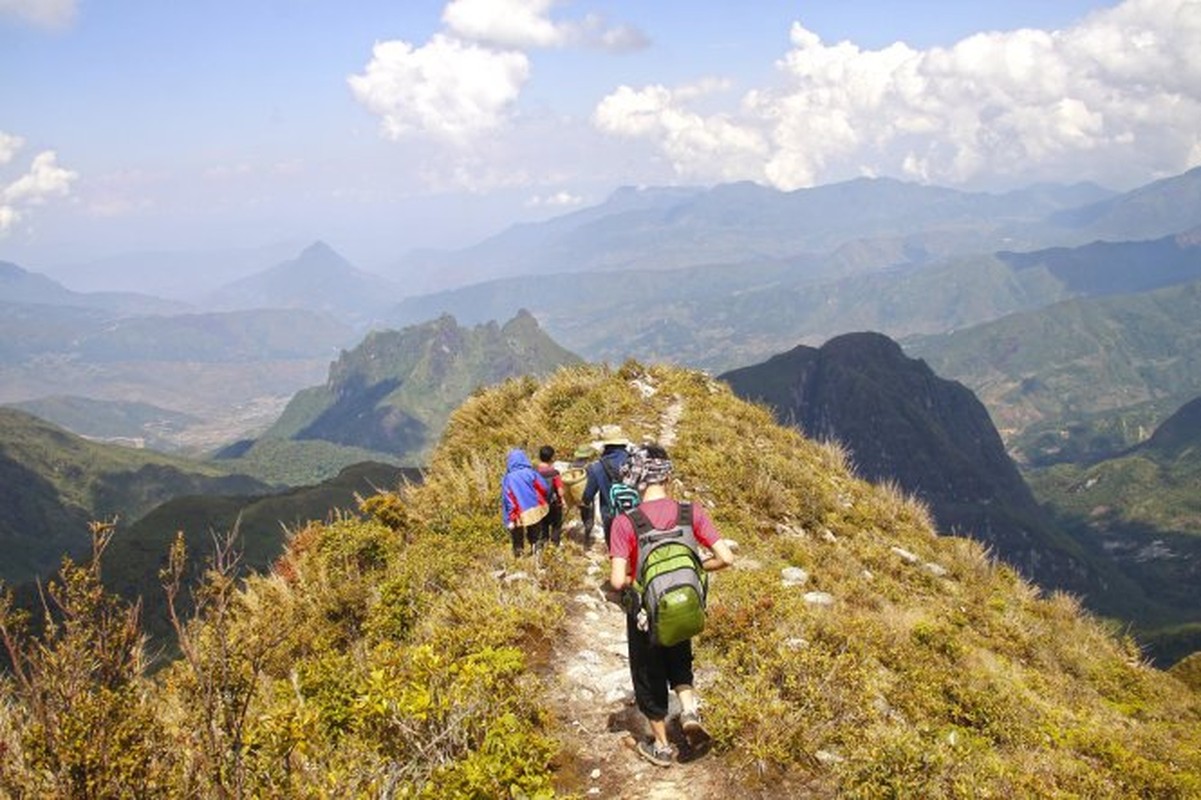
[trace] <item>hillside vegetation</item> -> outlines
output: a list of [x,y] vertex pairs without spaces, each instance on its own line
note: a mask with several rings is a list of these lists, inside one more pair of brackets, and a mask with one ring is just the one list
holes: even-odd
[[267,491],[267,485],[243,475],[231,475],[227,470],[147,451],[91,442],[16,409],[0,408],[0,538],[6,555],[0,562],[0,578],[11,582],[29,580],[54,568],[64,553],[79,556],[87,551],[86,523],[90,520],[107,520],[117,517],[130,523],[168,499],[186,494],[249,494]]
[[368,451],[379,451],[410,465],[420,465],[437,439],[452,411],[475,390],[521,374],[545,376],[561,365],[576,362],[580,359],[551,340],[528,312],[522,311],[502,326],[493,321],[467,329],[448,316],[398,330],[372,331],[354,350],[346,351],[331,365],[326,383],[297,392],[278,420],[243,457],[254,461],[257,449],[280,439],[326,442]]
[[1041,310],[1014,314],[997,321],[946,334],[906,342],[906,351],[927,361],[937,374],[960,381],[972,389],[987,407],[1008,445],[1027,463],[1037,465],[1102,458],[1119,452],[1140,441],[1181,405],[1201,393],[1201,282],[1193,282],[1139,294],[1067,301]]
[[[628,363],[618,370],[588,365],[562,369],[546,382],[517,378],[471,397],[453,415],[421,486],[374,496],[357,515],[300,529],[270,574],[232,582],[229,552],[218,553],[196,600],[202,615],[183,632],[181,661],[148,680],[118,611],[89,593],[89,570],[67,570],[59,596],[77,612],[42,651],[17,641],[18,669],[0,709],[0,790],[19,796],[90,795],[332,797],[542,797],[583,795],[587,760],[569,722],[553,704],[566,597],[594,586],[576,549],[551,550],[539,561],[513,561],[499,525],[496,490],[508,447],[552,442],[566,451],[602,422],[619,422],[634,438],[657,437],[671,419],[678,495],[707,504],[723,533],[738,543],[738,568],[715,576],[709,622],[698,648],[707,717],[716,742],[712,759],[674,769],[711,769],[731,782],[718,796],[917,797],[1188,797],[1201,793],[1201,700],[1184,682],[1146,666],[1133,643],[1086,614],[1067,596],[1044,597],[970,540],[937,536],[924,509],[896,492],[854,479],[841,453],[774,424],[768,410],[737,400],[727,387],[699,373]],[[802,568],[805,586],[782,586],[784,567]],[[12,642],[13,616],[0,614]],[[59,690],[76,687],[70,703]]]

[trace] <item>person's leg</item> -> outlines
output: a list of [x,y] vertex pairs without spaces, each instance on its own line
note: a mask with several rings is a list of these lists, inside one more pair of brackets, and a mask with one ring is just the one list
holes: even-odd
[[660,649],[652,646],[648,633],[638,629],[636,617],[627,614],[627,630],[629,663],[636,704],[642,714],[648,719],[657,745],[667,747],[666,720],[668,709],[668,697],[666,665],[661,657]]
[[563,505],[552,506],[547,518],[550,541],[556,546],[560,546],[561,542],[563,515]]
[[704,730],[699,711],[699,701],[693,686],[693,680],[691,640],[687,640],[666,650],[665,656],[667,663],[667,674],[669,684],[676,693],[680,703],[680,724],[691,743],[695,746],[709,735]]
[[543,536],[544,522],[541,521],[532,525],[526,527],[528,542],[532,553],[538,553],[541,549],[541,544]]
[[691,643],[690,639],[671,647],[662,649],[664,656],[667,682],[677,694],[684,710],[695,710],[697,704],[695,692],[693,688],[694,677],[692,668],[693,662]]
[[525,536],[525,532],[523,526],[515,526],[509,529],[511,540],[512,548],[514,556],[521,556],[523,549],[523,541]]
[[585,549],[590,549],[593,541],[593,530],[595,519],[595,510],[593,504],[579,506],[580,517],[584,533],[583,542]]

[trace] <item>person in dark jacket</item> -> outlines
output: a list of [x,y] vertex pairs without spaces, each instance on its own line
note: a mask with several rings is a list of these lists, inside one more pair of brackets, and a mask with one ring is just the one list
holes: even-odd
[[[588,466],[586,483],[581,504],[581,517],[585,513],[584,509],[590,509],[598,497],[606,551],[609,547],[612,522],[617,511],[611,508],[609,502],[609,489],[615,481],[620,481],[621,467],[625,464],[629,454],[629,441],[619,426],[607,425],[602,428],[601,444],[603,448],[599,458]],[[585,548],[591,547],[590,528],[586,532]]]
[[515,448],[508,453],[506,472],[501,481],[502,522],[510,532],[514,556],[522,556],[524,540],[528,540],[531,550],[536,550],[539,545],[541,522],[549,511],[548,496],[544,483],[523,450]]

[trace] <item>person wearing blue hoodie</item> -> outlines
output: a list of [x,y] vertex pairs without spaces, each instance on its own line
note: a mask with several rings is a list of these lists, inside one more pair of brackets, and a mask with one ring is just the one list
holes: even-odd
[[541,521],[549,511],[548,498],[544,483],[525,452],[518,447],[508,452],[506,472],[501,481],[501,501],[503,522],[510,533],[514,556],[522,556],[524,540],[528,540],[531,550],[536,551],[540,546]]

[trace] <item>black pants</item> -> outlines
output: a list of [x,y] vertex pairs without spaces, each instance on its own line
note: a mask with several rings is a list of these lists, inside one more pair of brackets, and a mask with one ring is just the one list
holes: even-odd
[[510,533],[513,551],[514,556],[520,556],[523,552],[523,542],[528,539],[531,550],[535,550],[538,548],[542,527],[542,521],[526,526],[515,526],[510,529]]
[[649,632],[638,630],[636,616],[627,614],[627,630],[629,662],[636,703],[639,709],[649,720],[656,721],[666,719],[669,706],[669,690],[690,689],[693,681],[691,640],[686,640],[670,647],[662,647],[651,644]]
[[558,504],[550,505],[548,514],[544,517],[540,524],[541,528],[540,539],[542,543],[549,541],[557,546],[561,544],[561,538],[563,518],[563,506]]

